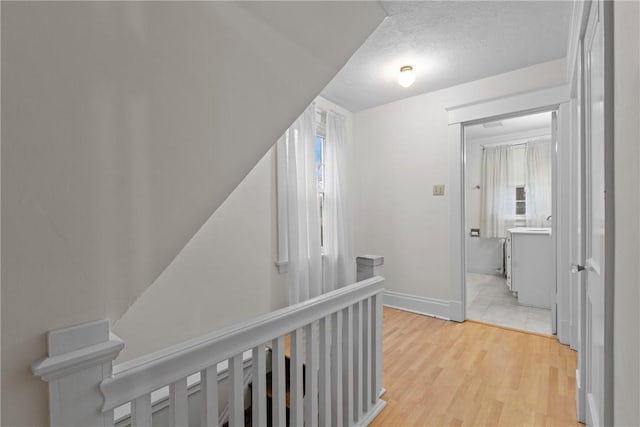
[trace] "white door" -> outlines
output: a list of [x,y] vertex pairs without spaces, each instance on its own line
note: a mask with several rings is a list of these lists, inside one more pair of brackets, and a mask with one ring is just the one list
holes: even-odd
[[[572,164],[573,184],[571,185],[572,197],[571,219],[572,223],[572,236],[571,261],[574,268],[574,273],[578,273],[577,265],[585,264],[586,242],[586,191],[585,187],[586,177],[586,157],[584,145],[584,93],[581,89],[577,91],[574,107],[574,127],[572,157]],[[586,399],[584,390],[586,385],[585,366],[584,359],[586,354],[584,326],[585,322],[584,311],[586,304],[586,274],[575,274],[571,276],[572,297],[572,339],[571,348],[578,350],[578,376],[576,380],[577,417],[580,422],[584,423],[586,419],[585,412]],[[577,87],[582,89],[584,79],[583,44],[581,39],[579,44],[578,61],[578,69],[576,73]]]
[[553,154],[552,159],[552,224],[552,229],[553,265],[552,269],[554,272],[551,290],[551,295],[549,296],[551,303],[551,324],[552,334],[557,335],[557,276],[556,269],[557,259],[556,255],[558,240],[558,227],[556,226],[558,219],[558,165],[558,141],[557,134],[558,126],[557,111],[553,111],[551,127]]
[[610,230],[611,214],[610,206],[611,202],[605,193],[609,186],[607,165],[611,151],[607,145],[612,143],[609,137],[611,122],[607,116],[609,102],[605,74],[606,70],[605,51],[604,5],[602,1],[592,3],[588,24],[584,39],[585,79],[585,121],[586,177],[585,181],[586,199],[586,293],[584,312],[585,332],[584,358],[586,405],[586,425],[602,426],[611,424],[611,392],[610,388],[611,374],[611,333],[608,308],[610,294],[606,287],[613,285],[607,279],[613,266],[611,262]]

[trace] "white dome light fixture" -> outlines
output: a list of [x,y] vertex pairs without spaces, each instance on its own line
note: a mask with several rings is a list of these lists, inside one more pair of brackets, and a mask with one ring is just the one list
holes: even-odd
[[411,65],[405,65],[400,68],[400,73],[398,77],[398,83],[403,87],[407,88],[411,86],[415,82],[416,78],[416,74]]

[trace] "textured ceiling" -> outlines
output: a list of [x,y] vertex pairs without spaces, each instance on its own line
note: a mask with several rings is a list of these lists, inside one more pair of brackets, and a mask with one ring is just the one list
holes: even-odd
[[[415,2],[392,1],[381,3],[389,15],[372,34],[324,90],[321,95],[353,112],[411,96],[444,88],[564,57],[566,52],[572,5],[569,1],[436,1]],[[400,66],[413,64],[418,80],[409,88],[403,88],[397,84],[397,76]]]

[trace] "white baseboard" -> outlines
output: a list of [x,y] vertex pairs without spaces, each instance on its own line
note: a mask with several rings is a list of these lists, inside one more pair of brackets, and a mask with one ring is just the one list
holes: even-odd
[[559,320],[557,326],[557,337],[560,343],[568,345],[571,340],[571,335],[570,320]]
[[449,319],[458,322],[463,322],[466,320],[465,317],[464,303],[461,301],[449,301]]
[[366,415],[358,422],[357,426],[367,426],[372,423],[377,416],[386,406],[387,402],[380,399],[378,401]]
[[411,312],[430,316],[446,320],[450,320],[450,305],[448,301],[401,293],[385,290],[384,293],[384,305],[390,307],[399,309]]

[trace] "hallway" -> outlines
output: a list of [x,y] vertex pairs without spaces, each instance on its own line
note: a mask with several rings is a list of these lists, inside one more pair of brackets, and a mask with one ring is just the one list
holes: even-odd
[[492,426],[545,425],[582,426],[576,420],[575,399],[575,374],[577,353],[558,343],[555,339],[471,322],[455,323],[393,309],[384,308],[383,361],[384,365],[383,386],[387,391],[382,398],[389,403],[372,425],[377,426],[463,426]]

